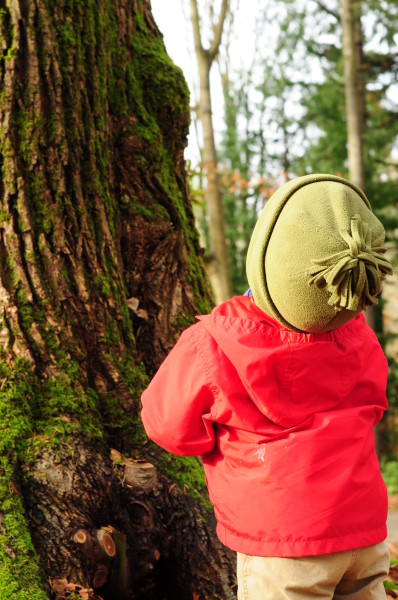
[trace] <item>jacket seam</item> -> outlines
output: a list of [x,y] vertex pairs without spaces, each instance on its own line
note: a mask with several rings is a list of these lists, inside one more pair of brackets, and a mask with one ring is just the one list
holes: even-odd
[[211,420],[215,421],[218,407],[220,399],[217,387],[212,383],[210,375],[210,369],[208,363],[207,363],[205,354],[201,346],[199,338],[200,331],[201,327],[206,333],[207,331],[203,324],[200,322],[193,327],[191,331],[194,344],[198,353],[199,358],[202,364],[205,376],[205,381],[206,385],[211,392],[214,398],[214,405],[210,409],[210,416]]
[[[354,330],[354,319],[336,330],[319,333],[300,333],[289,330],[285,328],[272,328],[267,322],[257,321],[253,321],[238,316],[216,315],[217,321],[226,325],[233,326],[242,330],[252,330],[267,336],[268,337],[275,337],[280,339],[282,343],[313,343],[329,341],[330,342],[339,342],[356,335],[363,329],[364,323],[355,323],[355,327],[358,331]],[[202,322],[202,320],[211,315],[203,315],[198,322]]]
[[289,391],[291,387],[291,381],[287,379],[290,371],[291,373],[293,358],[292,346],[291,343],[287,343],[288,352],[289,352],[287,360],[283,371],[281,388],[279,390],[279,402],[280,418],[276,422],[277,424],[284,420],[286,412],[287,404],[286,400],[289,394]]

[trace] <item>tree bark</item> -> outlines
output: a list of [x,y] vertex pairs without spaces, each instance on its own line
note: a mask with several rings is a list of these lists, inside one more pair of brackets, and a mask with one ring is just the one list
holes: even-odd
[[[365,109],[366,105],[364,77],[363,73],[362,60],[363,51],[362,47],[361,0],[341,0],[341,13],[344,71],[347,130],[347,142],[349,177],[352,182],[365,191],[365,178],[363,137],[365,126]],[[373,307],[369,307],[365,313],[365,320],[371,328],[375,331],[375,316]]]
[[341,0],[341,11],[345,88],[346,107],[348,160],[350,180],[364,190],[365,185],[363,146],[363,137],[365,114],[365,90],[362,67],[362,44],[361,11],[361,2],[357,0]]
[[[363,135],[365,127],[366,102],[362,60],[363,50],[362,46],[361,5],[361,0],[341,0],[341,14],[343,49],[347,128],[347,141],[349,177],[352,182],[365,191],[365,176]],[[376,327],[374,306],[369,306],[364,314],[367,324],[375,331]],[[377,425],[374,431],[376,451],[379,455],[379,429]]]
[[147,441],[139,417],[141,392],[185,326],[210,307],[210,296],[189,199],[183,155],[188,127],[188,92],[180,71],[171,63],[152,17],[149,0],[34,0],[0,0],[1,63],[0,126],[0,441],[0,598],[36,600],[65,597],[80,592],[80,598],[145,598],[152,599],[233,598],[234,558],[216,540],[201,468],[197,459],[176,459]]
[[200,88],[200,96],[198,108],[198,113],[202,128],[203,140],[202,160],[207,182],[205,193],[205,198],[208,221],[209,243],[209,252],[208,271],[217,304],[232,297],[232,288],[228,257],[223,210],[221,187],[219,179],[218,162],[214,134],[210,88],[210,70],[218,52],[221,41],[223,26],[228,8],[228,0],[223,0],[218,21],[213,31],[213,38],[209,48],[205,49],[202,43],[200,27],[200,21],[197,0],[190,0],[192,25],[194,34],[195,50],[198,65]]

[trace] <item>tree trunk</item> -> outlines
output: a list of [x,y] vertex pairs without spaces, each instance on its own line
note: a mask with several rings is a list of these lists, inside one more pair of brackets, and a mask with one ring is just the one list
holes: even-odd
[[195,42],[195,50],[198,66],[200,86],[200,96],[198,108],[199,119],[202,127],[203,141],[202,159],[207,183],[205,194],[206,209],[208,221],[209,243],[209,250],[208,271],[217,304],[231,298],[233,293],[229,266],[223,210],[221,187],[219,178],[218,159],[215,144],[210,89],[210,70],[218,51],[221,40],[222,30],[228,6],[228,0],[223,0],[218,23],[213,32],[212,44],[208,50],[204,49],[201,39],[200,25],[197,0],[191,0],[191,17]]
[[362,189],[365,187],[363,145],[363,137],[365,113],[365,91],[362,67],[362,31],[360,19],[361,15],[361,2],[357,0],[341,0],[341,13],[342,29],[346,107],[348,159],[350,180]]
[[[363,52],[362,45],[361,0],[341,0],[341,15],[343,46],[347,130],[347,141],[349,177],[352,182],[365,191],[364,147],[363,142],[363,135],[365,127],[365,109],[366,105],[365,88],[362,66],[362,56]],[[375,308],[371,306],[364,313],[365,319],[368,325],[375,331]],[[379,429],[377,425],[374,431],[376,451],[379,455]]]
[[[365,191],[365,180],[363,134],[365,127],[365,108],[366,104],[365,87],[362,64],[363,51],[362,47],[361,0],[341,0],[341,13],[344,71],[347,130],[347,142],[349,177],[352,182]],[[365,313],[366,322],[374,331],[375,327],[375,315],[373,307],[369,307]]]
[[0,0],[1,62],[0,130],[1,190],[0,227],[0,470],[0,598],[36,600],[65,597],[80,591],[80,598],[184,599],[233,598],[234,558],[216,541],[201,468],[198,459],[176,459],[147,441],[139,418],[141,390],[178,337],[180,330],[211,305],[190,205],[183,156],[188,126],[188,90],[180,72],[169,60],[151,14],[149,0],[35,0]]

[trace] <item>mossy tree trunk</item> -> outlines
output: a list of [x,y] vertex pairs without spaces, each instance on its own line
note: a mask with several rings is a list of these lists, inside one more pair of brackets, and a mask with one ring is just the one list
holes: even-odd
[[149,444],[139,421],[140,393],[184,326],[211,305],[189,202],[183,156],[188,124],[188,96],[182,74],[168,59],[146,0],[0,0],[1,55],[0,140],[1,179],[0,245],[0,600],[59,598],[79,589],[82,598],[212,599],[233,597],[233,559],[215,539],[200,466],[196,459],[175,459]]

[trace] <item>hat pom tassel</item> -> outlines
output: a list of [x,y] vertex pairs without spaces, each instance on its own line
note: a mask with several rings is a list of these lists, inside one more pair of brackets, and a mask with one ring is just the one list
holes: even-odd
[[367,223],[362,222],[359,215],[354,215],[351,220],[351,232],[344,231],[340,232],[348,247],[344,250],[321,259],[312,259],[312,266],[309,271],[310,278],[309,285],[314,285],[319,288],[326,287],[330,295],[328,304],[334,307],[336,311],[347,310],[355,311],[378,303],[377,297],[381,291],[382,283],[386,276],[393,272],[390,262],[384,256],[385,248],[381,247],[371,248],[371,233]]

